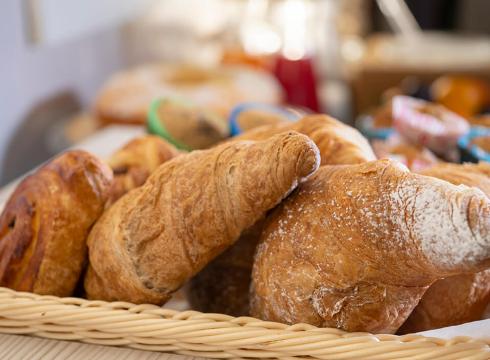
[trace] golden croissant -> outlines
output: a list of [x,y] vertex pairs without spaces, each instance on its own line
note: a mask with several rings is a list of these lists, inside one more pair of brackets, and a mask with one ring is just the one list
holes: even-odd
[[144,185],[126,194],[103,214],[92,230],[88,239],[90,264],[85,281],[86,293],[90,299],[121,300],[137,303],[147,303],[162,304],[186,281],[203,268],[206,264],[236,241],[242,231],[254,223],[292,191],[300,181],[315,171],[319,165],[318,149],[310,139],[303,135],[293,132],[287,132],[261,142],[248,141],[225,144],[209,150],[197,151],[176,158],[163,164],[149,178]]
[[252,278],[251,314],[261,319],[289,323],[303,322],[322,327],[335,327],[350,331],[367,331],[377,333],[394,333],[409,315],[427,289],[435,280],[464,272],[477,272],[490,266],[490,201],[480,190],[451,184],[441,180],[412,173],[401,164],[387,160],[379,160],[359,165],[341,166],[323,166],[269,216],[257,249]]

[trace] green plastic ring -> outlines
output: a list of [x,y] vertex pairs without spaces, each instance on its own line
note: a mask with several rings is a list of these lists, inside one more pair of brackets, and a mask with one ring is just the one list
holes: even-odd
[[188,106],[184,101],[173,100],[167,99],[158,99],[151,102],[147,122],[148,131],[152,134],[158,135],[163,138],[176,147],[181,150],[188,151],[192,151],[193,149],[181,142],[172,137],[166,129],[160,119],[158,115],[158,108],[165,102],[174,101],[182,104]]

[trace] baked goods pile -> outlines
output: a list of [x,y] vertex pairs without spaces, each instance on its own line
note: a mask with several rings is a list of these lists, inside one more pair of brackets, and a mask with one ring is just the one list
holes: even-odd
[[0,219],[0,285],[18,290],[63,296],[78,295],[93,299],[163,305],[184,284],[189,283],[189,299],[194,308],[205,311],[254,316],[262,319],[290,323],[304,322],[318,326],[379,333],[414,331],[475,320],[481,317],[490,297],[489,271],[490,263],[490,170],[487,165],[438,165],[418,175],[393,160],[377,160],[368,142],[357,130],[325,115],[309,115],[296,122],[279,122],[252,129],[209,149],[182,153],[160,138],[148,136],[135,140],[116,153],[106,164],[92,155],[79,151],[69,151],[53,160],[23,180],[6,205]]

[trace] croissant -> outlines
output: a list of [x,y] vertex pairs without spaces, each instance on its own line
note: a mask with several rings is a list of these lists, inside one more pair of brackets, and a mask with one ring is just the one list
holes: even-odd
[[[234,316],[244,316],[249,314],[249,290],[254,251],[259,239],[262,229],[262,221],[246,231],[233,246],[210,263],[192,280],[188,289],[188,295],[192,308],[204,312],[215,312],[228,314]],[[283,129],[291,129],[302,133],[310,137],[319,147],[322,165],[331,164],[355,164],[375,159],[373,151],[365,138],[355,129],[325,115],[311,115],[303,118],[296,123],[269,124],[247,132],[234,139],[265,139]]]
[[16,290],[61,296],[69,296],[73,293],[86,261],[86,241],[90,228],[103,211],[105,202],[108,196],[112,178],[112,170],[92,155],[83,151],[69,151],[51,161],[23,180],[10,197],[0,218],[0,286],[5,286]]
[[154,171],[163,163],[180,154],[176,148],[159,137],[151,135],[147,135],[132,140],[110,157],[108,163],[114,173],[114,179],[109,199],[106,206],[110,206],[123,195],[129,191],[142,185],[153,171]]
[[271,136],[284,131],[296,131],[306,135],[312,139],[318,147],[321,157],[321,165],[356,164],[377,159],[367,140],[354,128],[326,115],[317,114],[315,115],[307,115],[297,122],[293,123],[282,123],[260,126],[244,133],[239,136],[232,138],[238,140],[261,140],[269,138]]
[[233,243],[243,231],[263,216],[266,211],[276,205],[295,188],[300,181],[315,171],[319,165],[318,149],[310,139],[303,135],[289,131],[262,142],[236,142],[219,146],[209,150],[197,151],[175,158],[159,167],[142,186],[125,195],[104,213],[92,230],[88,239],[90,264],[85,280],[86,293],[90,299],[121,300],[137,303],[163,304],[174,291]]
[[[478,273],[455,275],[435,282],[426,292],[407,320],[398,332],[405,333],[415,332],[456,325],[481,319],[490,300],[490,269]],[[490,196],[490,164],[485,163],[460,165],[447,163],[438,165],[420,172],[424,175],[436,177],[456,185],[462,184],[479,188],[488,196]]]
[[379,160],[359,165],[341,166],[323,166],[269,216],[255,255],[251,291],[251,314],[262,319],[290,323],[303,322],[322,327],[335,327],[350,331],[367,331],[375,333],[394,333],[407,318],[429,286],[437,279],[465,272],[477,272],[490,266],[490,201],[480,190],[451,184],[441,180],[412,173],[401,164],[387,160]]

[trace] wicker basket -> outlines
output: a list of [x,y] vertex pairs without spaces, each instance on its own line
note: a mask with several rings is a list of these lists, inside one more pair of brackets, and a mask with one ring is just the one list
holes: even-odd
[[248,317],[235,318],[221,314],[206,314],[193,311],[180,312],[151,305],[137,305],[121,302],[90,301],[78,298],[60,298],[52,296],[42,296],[0,288],[0,332],[10,334],[24,334],[59,340],[72,340],[101,345],[121,346],[152,351],[173,352],[180,354],[216,358],[349,359],[447,359],[490,359],[490,344],[480,340],[463,337],[445,340],[414,335],[399,336],[391,335],[374,335],[366,333],[348,333],[337,329],[319,328],[305,324],[287,325],[263,321]]

